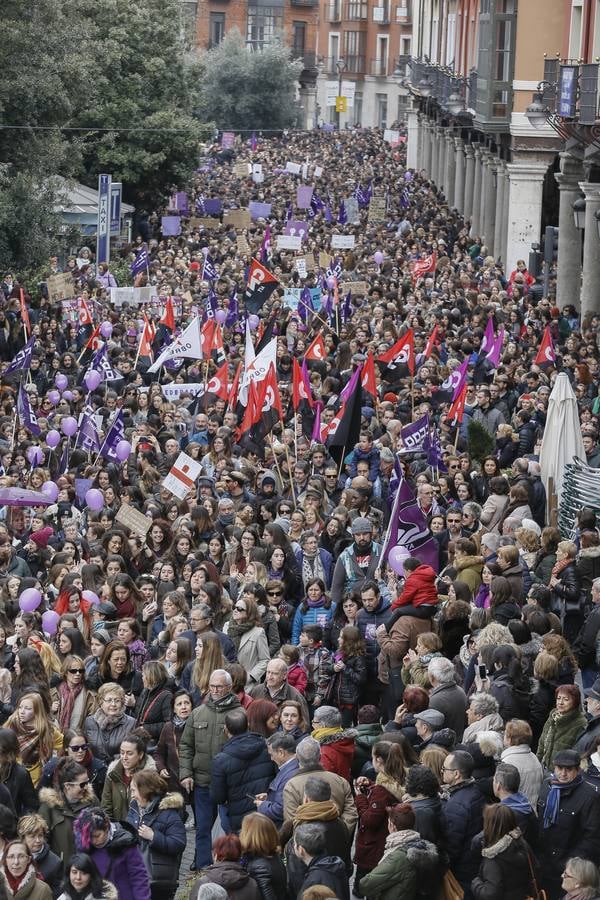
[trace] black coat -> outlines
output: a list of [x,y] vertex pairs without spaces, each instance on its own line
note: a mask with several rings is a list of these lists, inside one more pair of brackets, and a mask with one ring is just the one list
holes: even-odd
[[533,895],[532,881],[528,859],[529,849],[518,831],[506,835],[495,844],[483,851],[483,856],[478,875],[473,880],[471,886],[472,896],[477,900],[522,900]]
[[9,793],[12,800],[10,807],[14,806],[16,814],[19,817],[28,813],[37,812],[39,805],[39,800],[37,792],[34,787],[29,773],[25,767],[18,763],[12,763],[9,768],[7,774],[2,783]]
[[348,879],[343,861],[339,857],[329,856],[313,857],[308,867],[306,876],[298,895],[298,900],[300,900],[304,892],[313,885],[323,885],[332,889],[337,900],[349,900],[349,884]]
[[580,583],[576,568],[574,560],[559,573],[559,583],[552,588],[551,611],[560,617],[563,628],[563,636],[571,643],[575,640],[582,624],[582,611],[583,607]]
[[345,668],[338,673],[333,673],[325,700],[326,703],[337,707],[344,705],[356,706],[358,702],[358,696],[367,679],[366,656],[355,656],[345,660]]
[[437,796],[432,798],[426,798],[415,800],[410,799],[410,804],[415,814],[415,830],[419,833],[422,838],[431,842],[439,849],[445,849],[446,843],[446,836],[444,828],[444,821],[442,817],[442,803],[439,797]]
[[557,684],[543,680],[539,680],[536,689],[531,695],[529,716],[526,717],[530,724],[533,733],[532,750],[536,750],[541,735],[549,714],[554,707],[555,701],[555,693]]
[[152,885],[169,886],[178,883],[181,857],[186,845],[186,833],[182,815],[185,809],[183,797],[177,793],[169,793],[162,797],[155,797],[141,814],[137,802],[132,800],[126,820],[137,830],[143,823],[153,830],[154,834],[151,841],[140,839],[140,848],[150,875]]
[[246,870],[258,886],[263,900],[285,900],[287,893],[286,869],[279,855],[268,857],[246,856]]
[[231,829],[236,832],[240,829],[243,817],[249,812],[255,811],[256,807],[252,797],[259,793],[267,792],[270,783],[276,773],[276,768],[269,755],[265,739],[260,735],[250,732],[228,739],[212,762],[210,793],[213,803],[226,805]]
[[526,719],[529,711],[530,699],[529,693],[519,685],[515,686],[513,679],[505,671],[499,670],[494,676],[490,685],[490,692],[496,699],[499,705],[499,713],[505,723],[514,718],[521,719]]
[[157,743],[164,725],[172,716],[172,691],[163,685],[152,690],[143,689],[139,697],[135,709],[136,725],[145,729]]
[[552,780],[548,778],[543,782],[538,801],[538,855],[541,869],[543,886],[548,886],[552,896],[558,895],[561,876],[566,861],[572,857],[581,857],[596,862],[600,857],[600,795],[592,785],[584,781],[579,782],[561,791],[558,815],[554,825],[544,829],[544,813]]
[[[345,864],[347,877],[350,877],[353,871],[353,865],[351,857],[352,842],[347,827],[340,817],[327,820],[322,819],[316,820],[323,829],[325,836],[325,854],[329,857],[339,857]],[[295,854],[291,822],[285,822],[280,832],[282,844],[287,841],[285,845],[285,862],[290,893],[294,895],[299,892],[305,878],[308,866]]]
[[51,850],[48,844],[44,844],[44,847],[41,852],[34,860],[37,871],[41,874],[45,883],[49,886],[52,891],[53,897],[56,898],[62,893],[62,883],[64,872],[63,860]]
[[578,658],[579,663],[582,668],[595,668],[596,664],[596,643],[600,629],[600,605],[593,605],[591,609],[586,616],[584,623],[574,644],[574,651]]
[[447,840],[447,848],[451,869],[458,881],[466,888],[474,877],[477,871],[479,861],[477,853],[471,847],[473,839],[483,829],[483,810],[486,800],[474,781],[467,781],[454,788],[443,805],[442,814]]

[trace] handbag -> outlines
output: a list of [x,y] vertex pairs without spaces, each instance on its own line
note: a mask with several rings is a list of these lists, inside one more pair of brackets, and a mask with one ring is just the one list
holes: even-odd
[[463,900],[464,896],[464,890],[450,869],[447,869],[444,875],[441,886],[439,891],[437,900]]
[[539,888],[530,854],[527,852],[527,856],[533,890],[533,894],[531,897],[527,897],[526,900],[548,900],[546,891]]

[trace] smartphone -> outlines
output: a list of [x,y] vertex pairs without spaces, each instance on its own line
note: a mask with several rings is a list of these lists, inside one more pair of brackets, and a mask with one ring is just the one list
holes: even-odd
[[256,799],[255,795],[252,795],[248,793],[244,796],[254,802]]
[[480,664],[479,666],[478,664],[478,672],[480,679],[485,680],[488,676],[487,672],[486,667],[484,664]]

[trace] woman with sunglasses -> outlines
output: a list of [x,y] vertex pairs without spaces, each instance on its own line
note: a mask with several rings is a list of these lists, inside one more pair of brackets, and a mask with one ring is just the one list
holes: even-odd
[[86,718],[93,714],[97,706],[96,696],[85,686],[85,669],[82,657],[70,654],[65,657],[62,667],[62,680],[58,686],[59,701],[57,713],[56,713],[60,728],[63,733],[69,729],[82,727]]
[[40,787],[52,787],[54,783],[54,776],[60,759],[65,758],[71,759],[86,768],[91,785],[97,797],[101,797],[107,770],[107,763],[93,755],[91,746],[87,741],[83,729],[77,728],[65,730],[64,737],[63,755],[59,757],[52,757],[44,767]]
[[280,644],[282,645],[290,642],[292,627],[292,621],[295,610],[293,605],[285,601],[285,589],[283,584],[278,580],[275,579],[267,581],[265,588],[269,608],[275,619],[280,637]]
[[46,822],[49,828],[48,843],[52,851],[64,860],[69,860],[75,851],[73,832],[73,823],[82,809],[96,804],[97,800],[86,768],[71,757],[62,757],[56,766],[53,779],[54,788],[40,788],[40,804],[39,813]]

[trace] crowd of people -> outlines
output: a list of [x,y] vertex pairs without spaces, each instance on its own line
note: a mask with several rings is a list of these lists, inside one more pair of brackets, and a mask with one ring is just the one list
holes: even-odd
[[[377,129],[281,134],[209,147],[186,195],[187,213],[173,217],[173,204],[139,217],[134,243],[123,251],[139,286],[155,287],[156,299],[140,308],[110,302],[115,278],[87,247],[69,259],[52,258],[47,275],[69,272],[76,286],[80,321],[44,287],[24,292],[18,273],[5,273],[0,286],[0,503],[18,488],[45,493],[46,502],[0,508],[0,892],[24,900],[172,900],[181,883],[192,900],[319,898],[514,900],[600,898],[600,530],[593,509],[580,508],[574,534],[561,534],[550,516],[538,458],[552,387],[559,372],[566,373],[575,391],[588,465],[599,463],[598,322],[541,296],[523,261],[508,273],[423,173],[406,169],[403,141],[388,143]],[[273,338],[280,416],[262,431],[246,416],[253,386],[243,395],[244,366]],[[201,358],[182,357],[148,373],[153,358],[197,316],[219,337]],[[200,469],[181,500],[164,483],[182,450]],[[358,413],[341,448],[330,425],[342,411],[360,368]],[[245,289],[252,259],[260,259],[278,282],[261,300]],[[246,209],[254,201],[263,215],[239,230],[209,212]],[[276,246],[289,221],[304,223],[302,253]],[[545,329],[551,334],[557,359],[546,366],[534,362]],[[497,360],[486,359],[484,344],[490,327],[506,335]],[[426,416],[428,444],[414,448],[405,429]],[[464,374],[464,413],[452,409],[457,372]],[[121,417],[119,452],[104,452],[109,431]],[[227,391],[211,393],[209,383],[227,362]],[[407,521],[397,512],[400,481],[409,492]],[[162,215],[178,219],[179,234],[164,236]],[[93,417],[101,443],[91,448],[85,416]],[[192,872],[182,872],[182,855],[193,836]],[[411,333],[412,349],[396,359],[390,351]],[[297,208],[301,185],[313,186],[310,204]],[[332,234],[353,237],[339,253],[331,247]],[[426,557],[409,541],[418,521]],[[86,378],[101,352],[102,380]]]

